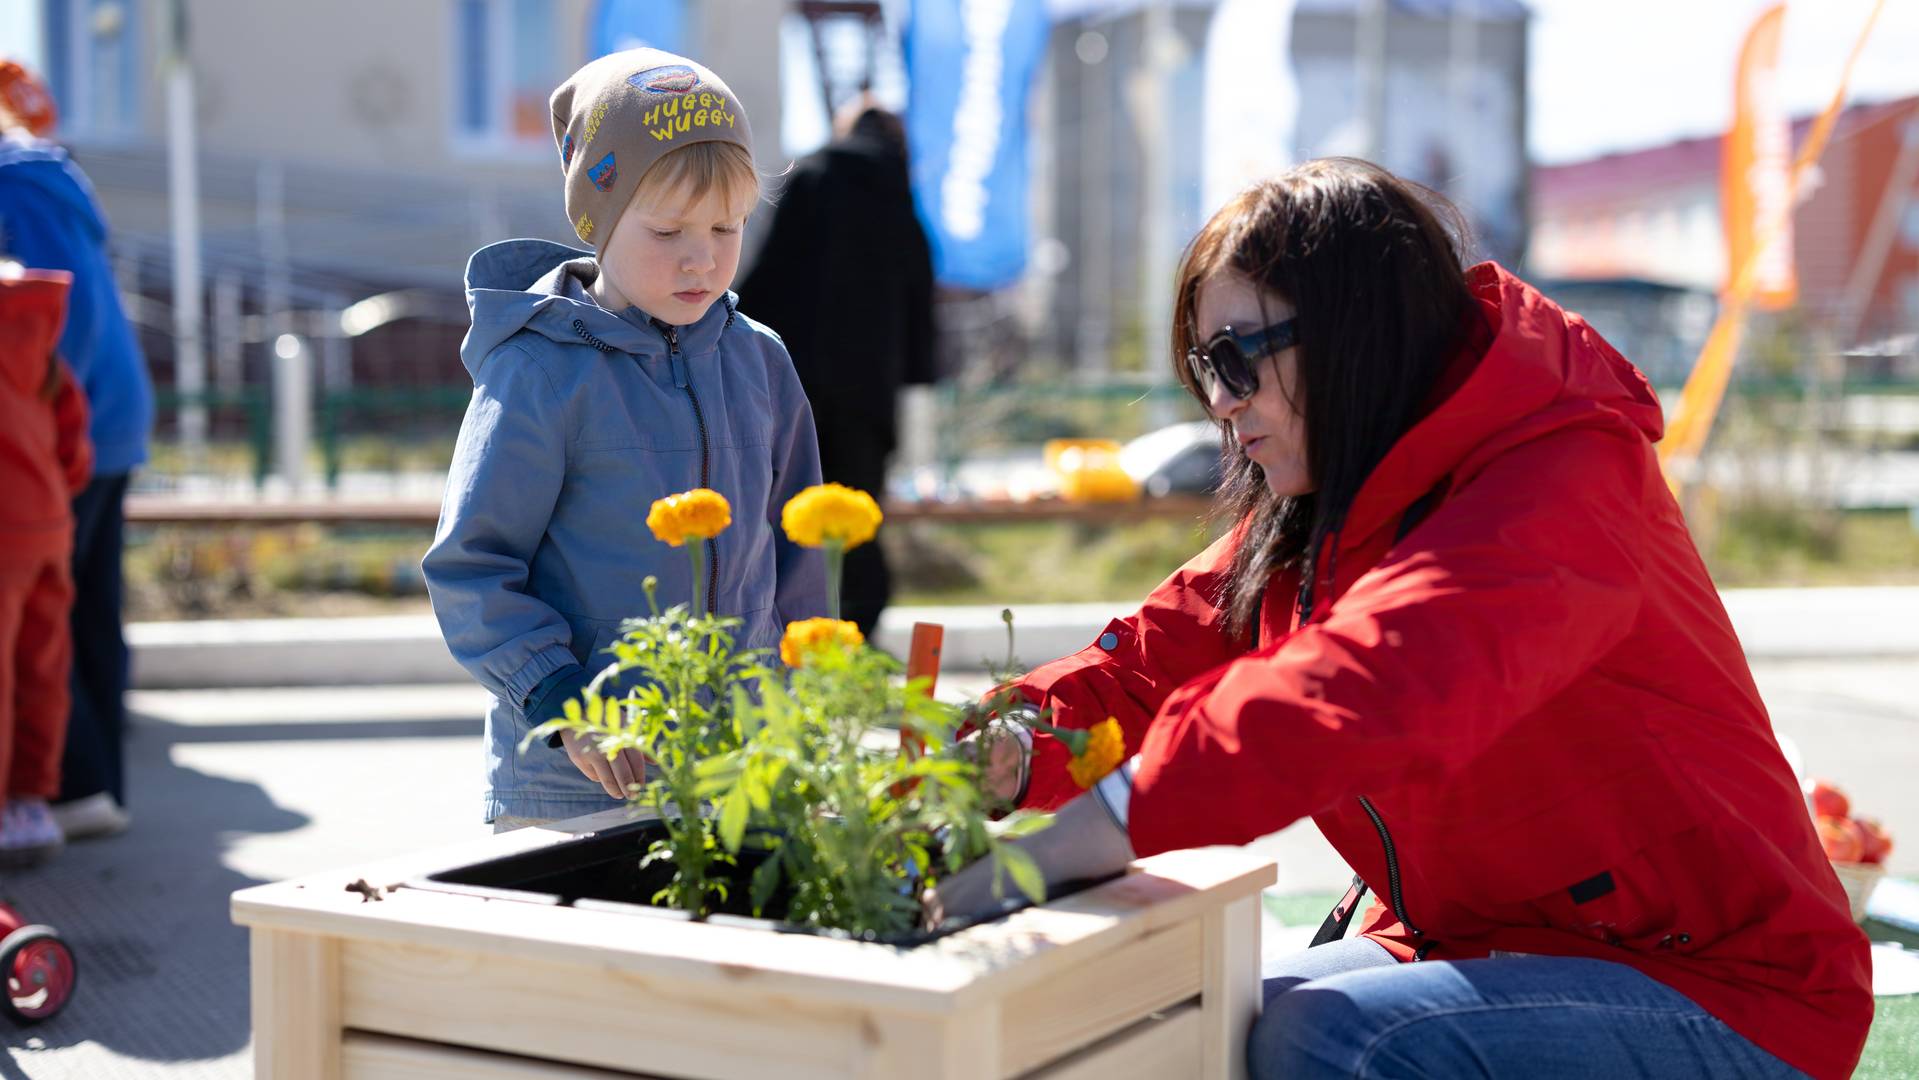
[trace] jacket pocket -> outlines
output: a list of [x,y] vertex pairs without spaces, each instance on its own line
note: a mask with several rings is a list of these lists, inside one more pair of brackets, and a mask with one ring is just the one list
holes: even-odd
[[1643,850],[1609,867],[1595,868],[1593,873],[1536,899],[1530,903],[1546,925],[1603,943],[1641,953],[1677,947],[1682,936],[1690,938],[1678,925],[1675,897]]

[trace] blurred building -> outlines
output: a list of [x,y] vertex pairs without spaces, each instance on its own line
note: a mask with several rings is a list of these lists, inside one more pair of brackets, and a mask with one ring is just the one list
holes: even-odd
[[[1143,362],[1150,273],[1171,279],[1173,266],[1148,265],[1147,222],[1158,214],[1171,224],[1177,252],[1213,208],[1204,204],[1201,183],[1204,49],[1217,0],[1169,0],[1171,77],[1150,89],[1179,103],[1178,121],[1152,146],[1138,120],[1139,77],[1148,64],[1147,31],[1154,14],[1143,0],[1061,0],[1034,122],[1036,256],[1027,287],[1036,349],[1083,370],[1130,369]],[[1515,266],[1526,247],[1528,170],[1525,148],[1528,8],[1517,0],[1385,0],[1383,130],[1375,144],[1368,130],[1360,43],[1365,0],[1299,0],[1291,29],[1290,56],[1299,94],[1292,160],[1338,155],[1367,156],[1450,197],[1468,214],[1481,255]],[[1168,204],[1148,207],[1145,175],[1160,155],[1171,158]]]
[[[1588,292],[1624,281],[1647,298],[1681,293],[1710,298],[1723,287],[1728,270],[1720,203],[1721,137],[1712,136],[1535,170],[1533,185],[1535,214],[1530,266],[1535,273]],[[1848,337],[1840,346],[1887,338],[1919,327],[1919,183],[1907,168],[1906,191],[1889,192],[1905,139],[1919,140],[1919,97],[1890,102],[1854,105],[1841,113],[1808,192],[1793,213],[1794,262],[1799,284],[1798,312],[1811,323]],[[1804,141],[1813,120],[1809,116],[1793,122],[1794,142]]]
[[[322,343],[321,376],[330,387],[361,381],[452,383],[464,380],[454,353],[464,316],[459,298],[465,259],[481,243],[532,235],[578,245],[564,221],[561,178],[547,120],[547,96],[563,78],[592,55],[605,0],[330,0],[326,3],[190,0],[186,27],[196,96],[197,154],[212,383],[225,390],[265,380],[247,369],[266,361],[261,341],[237,315],[268,310],[332,311],[385,289],[416,288],[435,294],[457,323],[376,331],[347,349]],[[59,135],[92,178],[110,218],[125,287],[137,295],[134,310],[162,386],[171,382],[168,296],[170,268],[166,73],[173,26],[170,0],[5,0],[38,6],[39,48],[26,50],[45,72],[64,117]],[[781,166],[777,31],[783,0],[726,0],[724,17],[699,17],[711,7],[686,0],[658,0],[681,11],[674,21],[682,46],[722,73],[749,108],[761,161]]]

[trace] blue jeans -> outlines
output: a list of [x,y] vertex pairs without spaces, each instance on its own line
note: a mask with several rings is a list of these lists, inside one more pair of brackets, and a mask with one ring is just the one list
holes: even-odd
[[75,593],[70,615],[73,650],[70,680],[71,701],[62,760],[61,803],[107,792],[122,806],[127,805],[123,767],[129,658],[123,630],[124,500],[131,476],[122,474],[95,476],[72,503],[75,525],[72,564]]
[[1591,959],[1526,956],[1452,962],[1400,963],[1369,939],[1355,938],[1315,948],[1267,966],[1264,1012],[1253,1027],[1248,1046],[1249,1071],[1258,1080],[1321,1078],[1510,1077],[1798,1079],[1805,1075],[1757,1047],[1681,994],[1623,964]]

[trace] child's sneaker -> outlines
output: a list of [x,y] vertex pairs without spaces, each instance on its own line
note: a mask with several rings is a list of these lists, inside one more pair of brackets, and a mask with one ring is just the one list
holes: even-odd
[[15,868],[37,865],[58,853],[64,845],[64,837],[45,800],[37,798],[18,798],[8,800],[0,810],[0,865]]
[[75,841],[116,835],[130,826],[130,816],[108,792],[101,793],[53,805],[51,811],[55,821],[66,839]]

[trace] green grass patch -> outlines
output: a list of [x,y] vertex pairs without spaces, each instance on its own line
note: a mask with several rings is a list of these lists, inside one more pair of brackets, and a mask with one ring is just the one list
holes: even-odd
[[1919,1075],[1919,996],[1875,999],[1876,1010],[1873,1025],[1859,1065],[1854,1074],[1855,1078],[1884,1078],[1888,1080],[1906,1080]]
[[1895,584],[1919,582],[1919,530],[1911,513],[1903,510],[1824,512],[1789,503],[1746,503],[1703,514],[1694,511],[1695,529],[1714,579],[1721,587]]
[[1286,927],[1317,926],[1323,922],[1335,903],[1339,901],[1341,893],[1307,893],[1303,894],[1280,896],[1268,895],[1262,896],[1266,911],[1279,922]]

